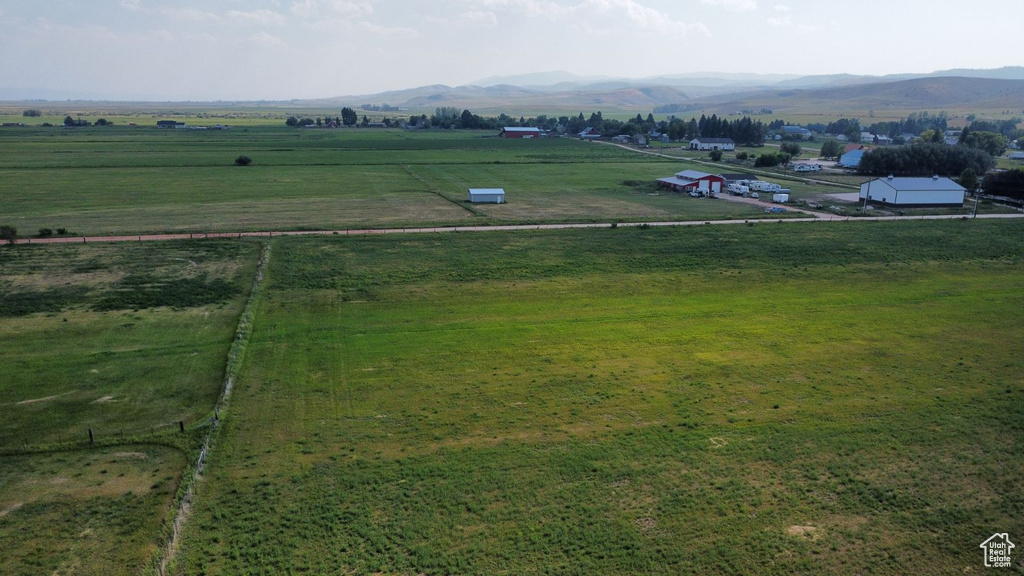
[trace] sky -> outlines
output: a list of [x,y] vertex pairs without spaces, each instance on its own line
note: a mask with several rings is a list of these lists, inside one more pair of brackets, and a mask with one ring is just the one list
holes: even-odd
[[1015,0],[661,0],[0,0],[0,98],[69,98],[180,101],[308,99],[367,94],[434,84],[467,85],[482,78],[559,70],[583,76],[640,77],[709,71],[790,74],[862,74],[921,73],[953,68],[991,68],[1024,64],[1019,44],[1024,1]]

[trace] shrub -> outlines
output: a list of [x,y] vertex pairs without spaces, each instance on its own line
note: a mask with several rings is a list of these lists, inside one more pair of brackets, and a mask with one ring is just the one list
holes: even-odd
[[54,231],[50,228],[40,228],[38,232],[38,236],[43,238],[52,236]]
[[709,156],[711,160],[717,162],[721,160],[723,154],[721,150],[714,150],[710,151]]
[[2,225],[0,228],[0,241],[5,241],[13,245],[17,237],[17,230],[12,226],[6,225]]
[[247,166],[252,163],[252,159],[247,156],[243,155],[235,158],[235,165],[240,166]]
[[747,152],[740,152],[736,154],[736,159],[743,161],[748,160],[749,156]]
[[56,233],[59,235],[64,235],[68,234],[68,232],[66,228],[60,227],[56,229]]

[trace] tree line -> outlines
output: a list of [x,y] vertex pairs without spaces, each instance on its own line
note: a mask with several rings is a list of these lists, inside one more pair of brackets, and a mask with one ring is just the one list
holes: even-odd
[[[413,128],[423,128],[499,130],[505,127],[537,127],[551,132],[578,133],[590,127],[604,135],[632,135],[656,132],[668,135],[670,139],[677,141],[690,140],[700,137],[731,138],[740,145],[757,146],[762,145],[769,126],[748,116],[732,121],[717,116],[692,118],[688,121],[674,117],[658,122],[650,112],[645,118],[641,113],[624,121],[604,117],[601,111],[593,112],[588,116],[581,112],[574,116],[557,116],[540,115],[533,117],[516,117],[503,113],[497,116],[484,117],[470,111],[447,106],[436,108],[433,115],[410,115],[406,121],[385,117],[382,122],[389,127],[402,125]],[[354,109],[342,108],[340,117],[305,117],[291,116],[286,121],[287,126],[300,127],[311,125],[324,126],[356,126],[361,123]],[[368,118],[364,115],[361,124],[369,124]]]

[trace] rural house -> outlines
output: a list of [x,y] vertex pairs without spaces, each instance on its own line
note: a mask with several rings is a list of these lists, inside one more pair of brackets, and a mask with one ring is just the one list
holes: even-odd
[[721,176],[717,176],[697,171],[688,170],[677,173],[674,177],[663,178],[658,180],[660,186],[667,187],[679,192],[694,192],[704,195],[717,195],[724,187],[725,180]]
[[949,178],[936,176],[929,177],[896,177],[892,176],[872,180],[861,185],[860,196],[862,202],[866,197],[868,202],[895,207],[959,207],[963,205],[966,189]]
[[579,133],[579,138],[584,139],[598,139],[603,136],[597,130],[592,127],[588,127]]
[[726,138],[697,138],[689,142],[689,149],[694,150],[706,151],[715,150],[730,151],[735,150],[735,143],[732,139]]

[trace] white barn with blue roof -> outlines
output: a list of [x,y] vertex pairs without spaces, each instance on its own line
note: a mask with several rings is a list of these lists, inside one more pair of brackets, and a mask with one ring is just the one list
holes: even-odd
[[929,177],[895,177],[879,178],[862,184],[860,190],[860,201],[866,199],[873,203],[896,207],[959,207],[963,205],[966,189],[949,178],[936,176]]

